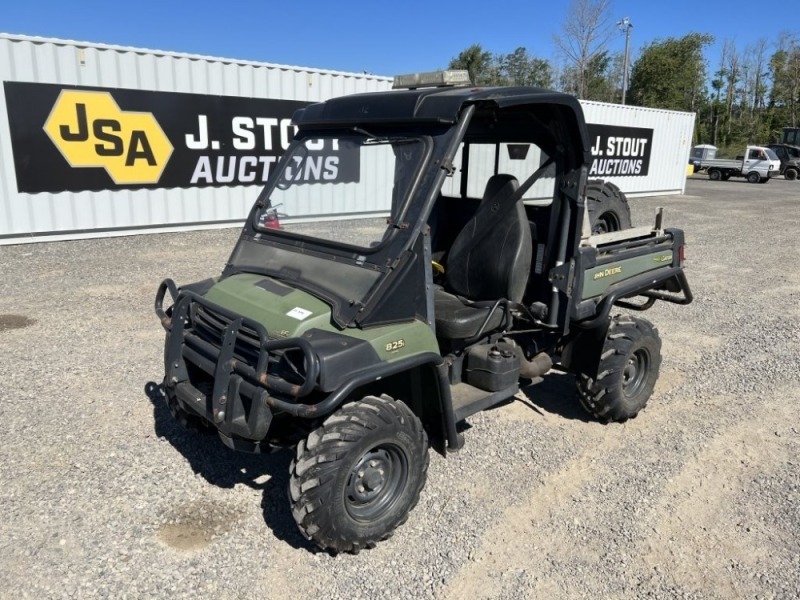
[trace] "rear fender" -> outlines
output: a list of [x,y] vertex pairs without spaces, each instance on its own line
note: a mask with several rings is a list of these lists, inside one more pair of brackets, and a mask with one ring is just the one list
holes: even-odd
[[569,371],[574,374],[583,373],[596,379],[604,342],[610,323],[610,319],[606,318],[599,321],[594,326],[587,328],[574,328],[569,340],[565,345],[561,354],[561,364]]

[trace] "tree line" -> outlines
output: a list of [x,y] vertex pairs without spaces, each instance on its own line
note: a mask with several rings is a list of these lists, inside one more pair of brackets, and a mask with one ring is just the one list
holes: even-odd
[[[704,53],[715,40],[710,34],[692,32],[680,37],[657,39],[645,44],[631,62],[626,104],[696,113],[694,143],[709,143],[720,147],[720,154],[739,151],[748,143],[765,143],[777,140],[783,127],[800,127],[800,41],[797,34],[783,33],[773,40],[761,39],[754,44],[739,48],[733,41],[725,40],[718,64],[710,65]],[[616,30],[609,16],[610,0],[572,0],[568,18],[554,38],[560,62],[533,56],[523,46],[508,54],[495,54],[477,44],[469,46],[450,61],[449,68],[468,70],[475,85],[522,85],[554,89],[573,94],[582,99],[606,102],[621,102],[625,53],[609,51],[608,46]]]

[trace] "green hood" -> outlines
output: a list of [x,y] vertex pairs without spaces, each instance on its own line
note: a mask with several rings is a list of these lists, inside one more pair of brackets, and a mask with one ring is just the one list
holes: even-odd
[[422,321],[416,320],[362,330],[358,328],[349,328],[342,330],[333,323],[330,305],[312,295],[279,282],[263,275],[244,273],[229,277],[215,284],[205,295],[208,300],[233,312],[252,319],[264,325],[272,339],[299,337],[308,331],[314,329],[337,333],[369,342],[381,359],[389,362],[423,352],[438,352],[438,345],[432,329]]
[[250,318],[264,325],[269,333],[270,337],[297,337],[310,329],[337,330],[331,320],[331,308],[323,301],[305,292],[285,285],[263,275],[251,274],[239,274],[227,278],[214,285],[205,295],[208,300],[234,312]]

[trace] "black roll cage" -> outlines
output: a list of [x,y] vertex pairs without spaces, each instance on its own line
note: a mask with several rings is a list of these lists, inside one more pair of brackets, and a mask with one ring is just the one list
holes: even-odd
[[[318,286],[300,286],[334,306],[334,320],[341,325],[357,326],[359,315],[380,301],[390,287],[390,273],[404,255],[411,253],[418,237],[422,234],[447,176],[455,171],[454,159],[461,144],[490,143],[534,143],[555,160],[557,183],[551,209],[553,213],[551,227],[557,240],[556,249],[548,251],[547,270],[572,258],[578,251],[580,224],[583,217],[583,200],[578,196],[587,172],[588,144],[580,106],[573,97],[529,88],[490,88],[478,90],[422,90],[349,96],[299,110],[294,119],[299,128],[293,145],[311,137],[327,136],[332,132],[359,132],[400,134],[422,139],[425,144],[425,153],[410,185],[394,229],[378,247],[368,249],[282,232],[265,232],[255,227],[256,212],[264,207],[263,198],[277,183],[278,177],[292,153],[287,152],[256,202],[245,225],[241,238],[309,255],[334,256],[336,260],[381,272],[373,286],[358,303],[349,298],[333,297]],[[554,327],[567,322],[567,307],[562,303],[557,289],[553,288],[549,304],[547,325]],[[384,95],[382,112],[393,111],[393,103],[385,104],[387,98],[393,99],[398,114],[393,118],[382,116],[372,119],[364,116],[370,113],[358,99],[371,102]],[[428,115],[415,117],[407,115],[409,94],[415,98],[414,109],[417,113],[434,99],[441,113],[434,118]],[[313,118],[320,108],[339,109],[337,118]],[[242,271],[229,262],[222,275],[226,277]],[[424,307],[409,307],[408,319],[425,312]],[[462,181],[468,176],[468,170],[463,170]]]

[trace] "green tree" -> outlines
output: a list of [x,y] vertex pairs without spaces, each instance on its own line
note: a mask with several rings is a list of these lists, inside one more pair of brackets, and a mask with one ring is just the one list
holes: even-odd
[[548,61],[531,56],[524,47],[519,47],[512,54],[498,55],[495,59],[498,65],[498,70],[505,85],[516,85],[549,88],[553,86],[553,78],[552,69]]
[[461,52],[449,62],[449,69],[463,69],[468,71],[473,84],[478,85],[509,86],[513,85],[543,87],[548,88],[553,86],[553,73],[549,61],[531,56],[524,47],[517,48],[514,52],[507,54],[493,54],[485,49],[479,44],[474,44]]
[[[576,95],[583,99],[604,102],[618,102],[621,95],[621,86],[623,55],[611,55],[606,50],[589,59],[582,77],[576,71],[577,67],[567,67],[561,72],[560,82],[562,91]],[[581,80],[584,87],[582,94],[578,91]]]
[[691,33],[681,38],[668,38],[664,40],[657,40],[645,46],[640,55],[633,63],[630,82],[630,103],[642,106],[695,112],[707,102],[706,86],[706,63],[703,57],[703,49],[713,41],[713,37],[707,34]]
[[449,69],[459,69],[468,70],[471,82],[476,85],[496,85],[498,77],[497,67],[491,53],[487,51],[479,44],[473,44],[461,52],[449,62]]
[[715,78],[710,81],[713,92],[710,101],[708,115],[708,124],[705,132],[706,136],[700,135],[698,139],[701,141],[707,141],[716,146],[719,144],[718,139],[722,109],[721,93],[725,83],[724,77],[725,73],[723,68],[715,72]]
[[770,59],[768,68],[772,82],[772,87],[769,102],[773,132],[777,133],[781,127],[796,127],[800,125],[800,43],[796,37],[783,33],[778,44],[778,48]]
[[767,87],[766,83],[768,75],[767,40],[762,38],[755,43],[747,46],[741,56],[741,75],[740,84],[736,91],[736,101],[738,105],[737,118],[732,124],[732,137],[739,146],[752,142],[759,143],[765,143],[769,140],[770,135],[765,98]]
[[615,63],[615,57],[604,51],[594,57],[589,61],[586,76],[586,89],[585,98],[588,100],[593,100],[605,102],[614,102],[617,98],[617,86],[613,76],[613,71]]

